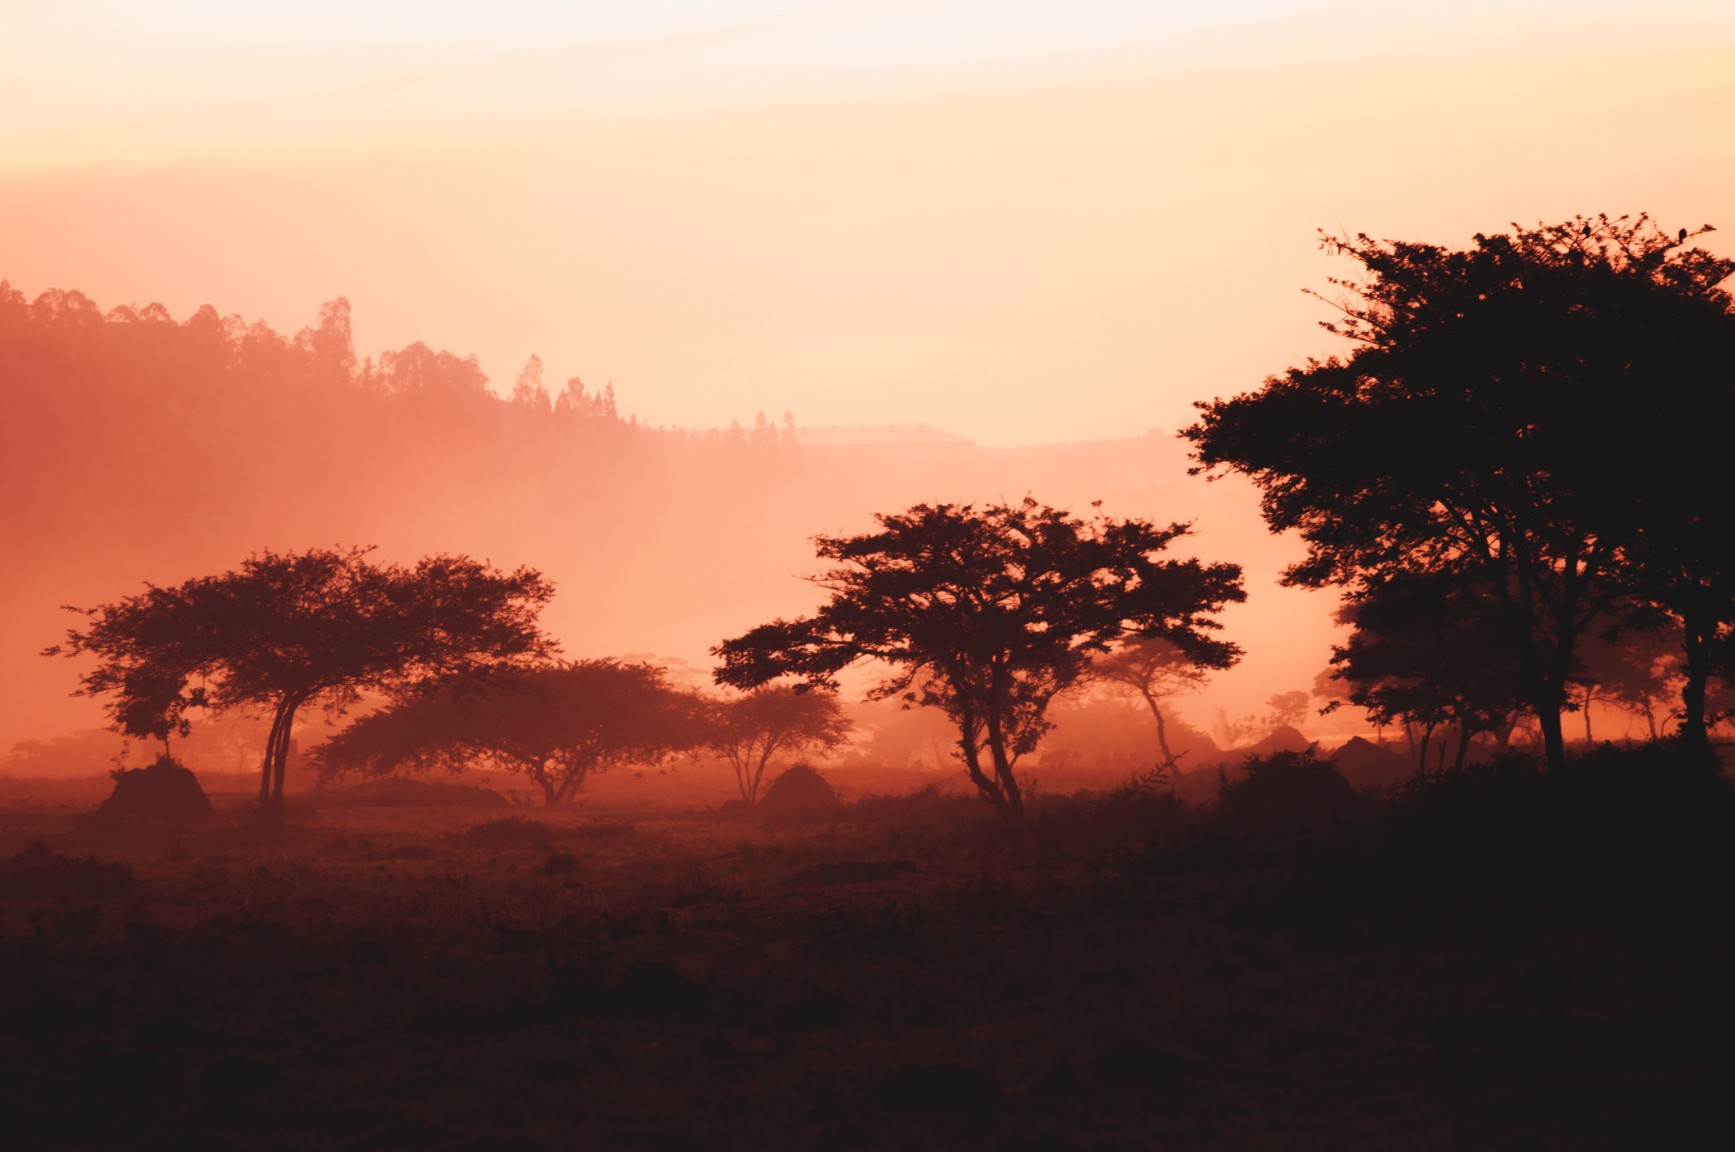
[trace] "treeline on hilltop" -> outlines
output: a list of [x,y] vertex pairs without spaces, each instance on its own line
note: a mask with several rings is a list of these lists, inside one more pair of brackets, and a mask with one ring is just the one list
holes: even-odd
[[[0,505],[6,597],[0,601],[0,681],[20,707],[0,729],[0,746],[90,726],[96,719],[41,676],[38,651],[60,639],[70,622],[58,605],[102,603],[138,587],[220,570],[261,547],[303,548],[369,541],[399,560],[441,550],[535,566],[561,589],[547,621],[577,655],[657,654],[695,659],[729,629],[802,609],[813,533],[866,524],[873,511],[942,496],[966,500],[1040,492],[1061,502],[1104,498],[1132,513],[1189,518],[1213,495],[1185,482],[1180,446],[1172,438],[1127,440],[1116,447],[980,450],[959,439],[933,451],[883,456],[803,449],[789,417],[716,431],[655,428],[622,413],[610,388],[554,380],[532,356],[510,388],[491,389],[476,360],[419,343],[366,358],[357,352],[344,299],[324,305],[313,324],[292,335],[206,307],[179,321],[161,306],[103,308],[77,291],[47,291],[32,300],[0,281],[0,477],[9,498]],[[1249,539],[1259,531],[1240,509]]]
[[160,305],[103,309],[78,291],[48,291],[32,300],[0,281],[0,485],[6,597],[0,604],[0,678],[21,705],[1,743],[87,725],[90,720],[42,685],[37,651],[59,639],[68,622],[58,605],[97,602],[149,582],[169,582],[226,565],[262,546],[305,547],[365,539],[403,558],[444,549],[521,560],[551,574],[566,592],[553,625],[589,652],[697,649],[722,625],[693,627],[694,605],[749,614],[773,609],[767,575],[799,572],[816,486],[804,479],[808,465],[787,429],[766,424],[717,432],[658,429],[619,413],[611,389],[546,383],[533,356],[508,397],[493,393],[477,361],[419,343],[364,359],[355,349],[346,301],[327,303],[314,324],[292,335],[206,307],[179,321]]
[[305,519],[298,510],[315,511],[322,528],[336,510],[375,498],[402,505],[410,493],[469,497],[517,480],[564,481],[625,477],[660,454],[731,451],[770,456],[790,438],[763,422],[751,432],[705,433],[653,429],[618,414],[611,386],[593,393],[576,377],[551,394],[532,355],[508,399],[492,393],[477,361],[418,343],[363,360],[353,345],[348,301],[340,298],[322,306],[317,322],[292,336],[207,306],[178,322],[161,306],[101,308],[77,291],[48,291],[31,301],[0,280],[0,370],[7,382],[9,417],[3,429],[7,480],[32,497],[8,507],[11,527],[44,532],[67,526],[66,511],[124,533],[148,510],[153,531],[161,532],[174,501],[203,521],[253,511],[280,531]]

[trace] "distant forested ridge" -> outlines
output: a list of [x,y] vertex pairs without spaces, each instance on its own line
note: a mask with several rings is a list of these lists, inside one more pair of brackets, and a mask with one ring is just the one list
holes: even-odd
[[[548,380],[533,356],[509,389],[492,390],[477,361],[419,343],[365,358],[355,349],[347,300],[324,304],[314,323],[291,336],[206,306],[179,321],[160,305],[103,308],[77,291],[46,291],[32,300],[0,280],[0,636],[0,685],[14,705],[0,710],[0,744],[95,724],[94,711],[65,697],[72,683],[36,656],[73,622],[59,605],[100,603],[141,588],[229,568],[253,550],[377,543],[388,560],[450,550],[545,571],[559,587],[545,620],[575,657],[652,652],[698,659],[723,634],[808,607],[812,535],[865,528],[873,511],[923,500],[1016,499],[1031,491],[1058,504],[1105,499],[1116,513],[1187,519],[1212,497],[1185,479],[1182,451],[1172,436],[1140,436],[1105,444],[993,450],[926,430],[882,429],[909,442],[865,448],[835,430],[805,448],[789,416],[712,431],[653,428],[620,413],[612,387]],[[1264,537],[1244,511],[1248,539]]]

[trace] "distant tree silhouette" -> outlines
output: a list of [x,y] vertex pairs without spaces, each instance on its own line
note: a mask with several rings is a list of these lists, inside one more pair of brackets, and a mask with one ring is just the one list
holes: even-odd
[[[1526,708],[1522,671],[1499,600],[1478,585],[1466,585],[1454,577],[1399,575],[1365,587],[1339,612],[1339,621],[1355,628],[1345,643],[1333,646],[1332,675],[1347,686],[1347,700],[1364,709],[1375,724],[1400,723],[1419,736],[1414,745],[1418,771],[1424,770],[1435,731],[1445,728],[1457,732],[1454,769],[1464,766],[1472,739],[1486,732],[1505,744],[1517,714]],[[1439,750],[1442,766],[1446,750],[1443,737]]]
[[854,536],[816,538],[817,554],[841,564],[816,580],[832,597],[813,617],[765,624],[712,650],[722,661],[714,674],[717,681],[745,689],[793,675],[816,687],[834,688],[836,673],[862,659],[882,661],[896,669],[869,696],[940,708],[953,720],[966,772],[982,794],[1009,820],[1023,816],[1022,793],[1013,771],[1019,758],[1036,747],[1049,726],[1045,712],[1055,696],[1084,677],[1092,657],[1132,634],[1166,639],[1204,664],[1225,667],[1239,649],[1207,634],[1218,625],[1210,617],[1228,603],[1245,599],[1238,565],[1158,560],[1156,555],[1189,530],[1179,523],[1161,529],[1143,520],[1080,519],[1028,499],[1018,505],[918,505],[903,513],[878,515],[880,531]]
[[742,800],[756,804],[764,773],[773,756],[835,747],[846,738],[852,726],[840,707],[835,691],[802,690],[786,685],[766,684],[732,698],[712,702],[708,746],[724,757],[734,770]]
[[1579,646],[1577,667],[1569,683],[1569,700],[1584,716],[1584,740],[1594,739],[1590,708],[1600,702],[1644,721],[1650,739],[1662,737],[1667,718],[1659,725],[1658,710],[1666,710],[1668,696],[1678,693],[1682,659],[1680,638],[1674,622],[1658,616],[1654,611],[1642,609],[1622,614],[1619,624],[1589,632]]
[[531,418],[547,417],[552,411],[552,403],[543,381],[543,365],[539,356],[532,354],[516,379],[511,397],[512,410],[521,416]]
[[1177,758],[1168,741],[1167,720],[1163,705],[1168,699],[1199,690],[1210,669],[1230,666],[1239,658],[1239,650],[1223,652],[1219,660],[1202,662],[1172,642],[1163,639],[1133,636],[1096,659],[1091,666],[1091,676],[1142,699],[1156,724],[1158,745],[1161,755],[1157,770],[1166,776],[1176,770]]
[[370,775],[437,768],[455,771],[474,765],[524,774],[540,788],[548,807],[571,802],[591,775],[622,764],[650,764],[700,743],[708,732],[703,705],[694,695],[669,686],[663,669],[653,665],[598,659],[533,668],[513,668],[448,679],[353,723],[314,754],[323,773],[357,771]]
[[1263,719],[1273,729],[1285,726],[1299,728],[1306,720],[1309,693],[1305,690],[1293,690],[1274,694],[1266,702],[1268,711]]
[[128,735],[160,737],[168,730],[185,730],[188,707],[264,707],[273,716],[261,770],[260,803],[280,806],[293,723],[301,708],[318,705],[335,714],[357,701],[363,689],[401,696],[426,680],[546,657],[553,647],[535,623],[553,588],[529,568],[506,574],[468,557],[441,555],[424,558],[412,568],[371,563],[367,547],[290,553],[263,551],[247,559],[238,571],[193,579],[170,589],[147,585],[146,592],[81,612],[89,621],[44,655],[95,656],[99,664],[81,678],[80,695],[106,695],[113,725]]
[[[1367,238],[1326,238],[1323,246],[1360,264],[1361,278],[1338,281],[1342,319],[1324,327],[1357,345],[1348,358],[1309,362],[1242,396],[1200,404],[1202,419],[1187,430],[1200,470],[1226,469],[1246,473],[1263,491],[1263,512],[1273,531],[1299,530],[1309,555],[1285,574],[1287,584],[1366,586],[1400,573],[1453,574],[1494,594],[1523,672],[1523,691],[1540,724],[1548,765],[1557,768],[1565,757],[1561,723],[1577,644],[1639,575],[1649,594],[1675,614],[1693,612],[1706,636],[1724,635],[1732,604],[1705,566],[1727,572],[1728,535],[1704,532],[1702,514],[1723,497],[1682,481],[1682,469],[1657,470],[1666,430],[1682,435],[1728,407],[1728,370],[1710,371],[1728,327],[1728,298],[1717,286],[1735,268],[1646,220],[1600,216],[1476,238],[1468,250]],[[1701,443],[1695,432],[1676,445]]]

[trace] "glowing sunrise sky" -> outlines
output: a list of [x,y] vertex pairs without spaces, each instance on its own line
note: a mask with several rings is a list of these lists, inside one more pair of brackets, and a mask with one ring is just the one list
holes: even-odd
[[614,381],[624,409],[654,423],[712,426],[792,409],[800,423],[932,423],[992,445],[1101,437],[1185,424],[1192,400],[1241,389],[1333,344],[1314,327],[1325,307],[1299,292],[1345,271],[1317,252],[1315,228],[1463,244],[1473,232],[1585,213],[1649,211],[1667,227],[1735,224],[1735,3],[1387,3],[1238,0],[1208,4],[632,0],[568,3],[315,1],[293,4],[7,2],[0,46],[0,276],[26,293],[77,287],[105,306],[161,301],[178,317],[207,302],[293,332],[333,296],[350,297],[364,355],[421,340],[478,358],[503,391],[532,351],[554,380]]

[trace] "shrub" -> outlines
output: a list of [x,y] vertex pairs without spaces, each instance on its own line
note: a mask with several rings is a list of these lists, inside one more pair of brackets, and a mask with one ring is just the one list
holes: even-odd
[[1275,847],[1318,838],[1336,829],[1363,802],[1353,788],[1331,764],[1318,759],[1312,747],[1302,751],[1280,751],[1249,757],[1242,765],[1243,776],[1235,781],[1224,780],[1215,805],[1215,822],[1225,832],[1259,846]]

